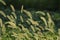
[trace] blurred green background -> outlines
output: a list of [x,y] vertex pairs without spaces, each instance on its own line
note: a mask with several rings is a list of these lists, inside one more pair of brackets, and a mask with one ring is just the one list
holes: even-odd
[[[24,8],[28,9],[32,8],[38,10],[38,9],[41,10],[53,10],[51,11],[59,10],[60,8],[60,4],[59,0],[4,0],[7,4],[8,7],[10,4],[13,4],[16,9],[20,9],[22,4],[23,6],[24,4]],[[1,6],[2,6],[1,2],[0,5]]]

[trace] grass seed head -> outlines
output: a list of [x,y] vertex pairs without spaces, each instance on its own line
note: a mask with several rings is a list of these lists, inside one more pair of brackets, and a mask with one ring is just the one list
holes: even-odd
[[4,17],[6,17],[6,14],[2,11],[0,9],[0,14]]
[[15,11],[15,9],[13,5],[10,5],[11,8],[14,13]]

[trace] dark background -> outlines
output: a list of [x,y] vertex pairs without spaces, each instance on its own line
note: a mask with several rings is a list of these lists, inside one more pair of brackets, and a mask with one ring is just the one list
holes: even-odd
[[3,9],[1,7],[5,7],[6,8],[10,6],[10,4],[14,5],[15,9],[20,9],[23,4],[24,6],[24,8],[27,9],[34,8],[32,9],[39,10],[44,10],[55,11],[60,10],[60,0],[3,0],[6,2],[7,6],[4,6],[1,2],[0,4],[0,9]]

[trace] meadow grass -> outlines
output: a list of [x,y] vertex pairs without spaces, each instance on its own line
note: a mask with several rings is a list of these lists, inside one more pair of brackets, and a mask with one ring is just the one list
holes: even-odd
[[[10,5],[12,11],[10,12],[10,15],[8,15],[9,14],[9,11],[8,14],[4,13],[4,11],[0,11],[0,14],[1,16],[0,16],[0,40],[59,40],[59,37],[60,37],[60,30],[59,29],[57,34],[55,33],[56,30],[55,30],[55,24],[54,24],[54,21],[52,20],[52,18],[49,12],[46,12],[46,13],[42,11],[35,11],[34,13],[24,9],[22,5],[21,10],[19,11],[19,13],[16,13],[16,11],[13,5]],[[17,14],[19,14],[17,15]],[[36,15],[36,14],[38,14]],[[5,19],[3,20],[3,19]],[[4,20],[5,20],[5,21]]]

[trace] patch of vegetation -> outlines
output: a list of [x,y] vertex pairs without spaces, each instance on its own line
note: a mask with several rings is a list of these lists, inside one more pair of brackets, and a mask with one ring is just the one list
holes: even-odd
[[56,26],[52,18],[52,14],[51,16],[49,12],[39,11],[29,11],[24,9],[23,5],[22,4],[21,10],[17,11],[17,9],[16,11],[13,5],[10,5],[11,9],[12,10],[8,9],[3,10],[5,11],[0,10],[0,40],[60,40],[60,29],[58,29],[58,31],[55,30]]

